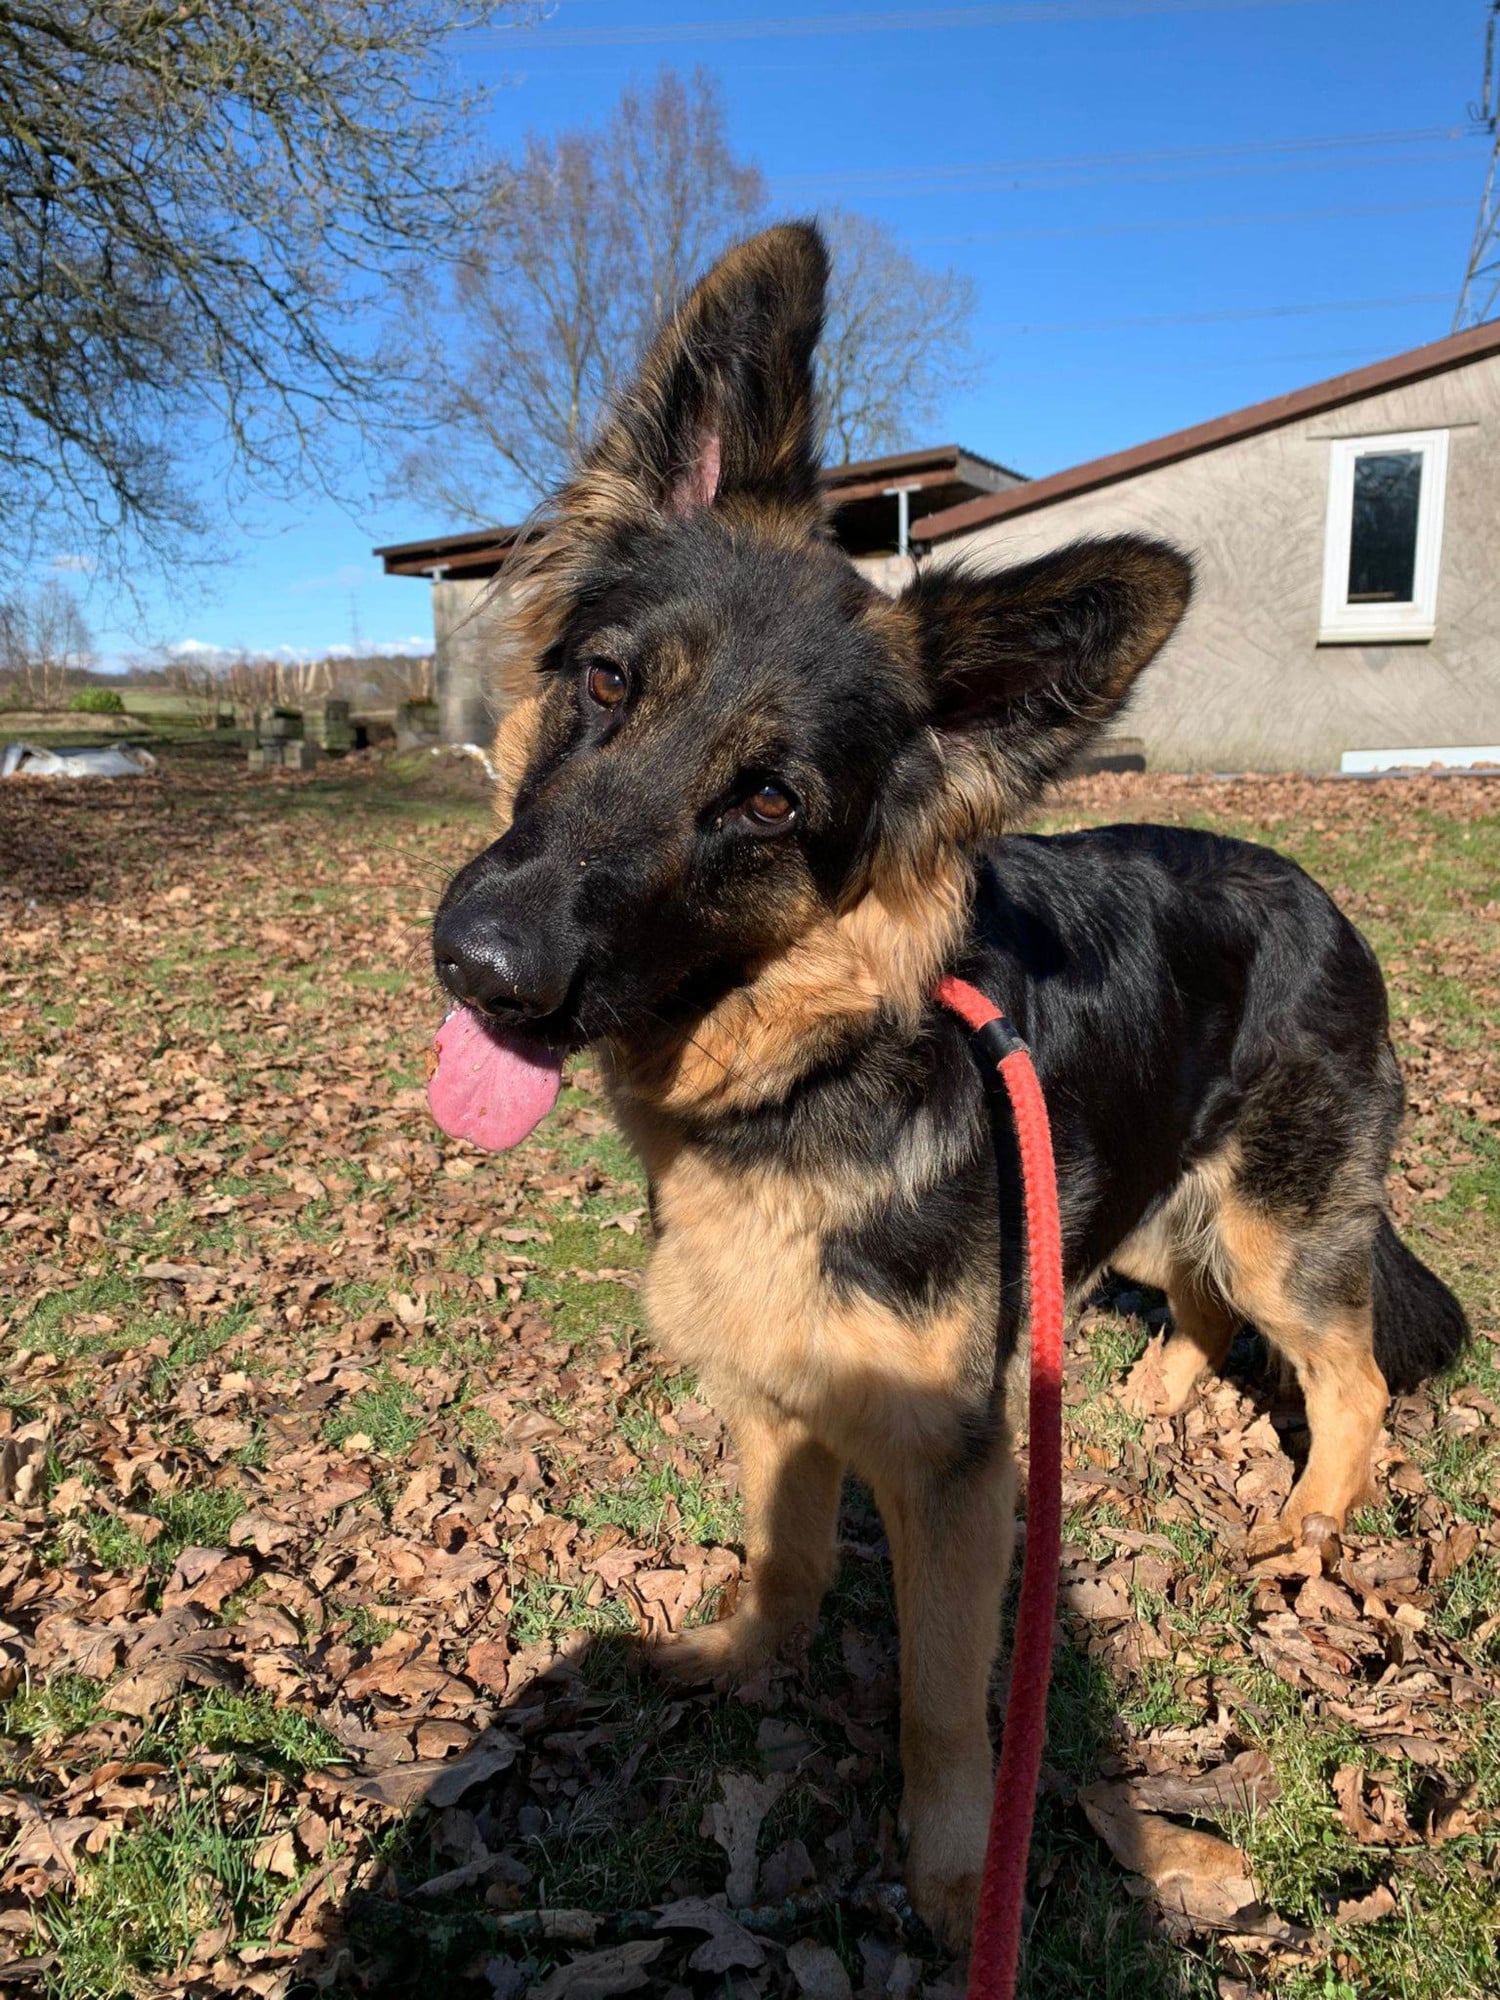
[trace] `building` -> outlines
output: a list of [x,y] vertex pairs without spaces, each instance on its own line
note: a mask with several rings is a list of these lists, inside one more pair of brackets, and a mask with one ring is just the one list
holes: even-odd
[[1044,478],[927,514],[911,528],[912,544],[930,560],[995,566],[1026,559],[1078,537],[1140,530],[1171,539],[1194,552],[1198,572],[1196,598],[1176,638],[1142,681],[1125,726],[1143,739],[1149,765],[1170,769],[1354,770],[1432,761],[1500,763],[1500,324],[1484,325],[1333,379]]
[[[1143,680],[1124,726],[1142,741],[1148,765],[1168,769],[1328,770],[1435,761],[1500,763],[1500,323],[1493,323],[1034,481],[952,445],[831,469],[824,477],[835,532],[865,575],[893,590],[911,571],[911,557],[992,567],[1025,559],[1078,537],[1141,530],[1184,545],[1197,559],[1196,598],[1177,636]],[[503,565],[514,531],[493,530],[380,550],[387,572],[431,578],[445,737],[483,741],[489,730],[493,619],[503,616]]]
[[[504,619],[507,600],[502,569],[521,532],[514,527],[497,527],[376,549],[387,574],[428,579],[431,588],[435,646],[435,678],[444,741],[486,743],[514,690],[504,685],[503,649],[497,644],[498,623]],[[908,571],[911,539],[929,517],[951,514],[981,499],[997,497],[1023,484],[1022,475],[953,444],[827,468],[822,477],[834,534],[859,567],[877,583],[888,587]]]

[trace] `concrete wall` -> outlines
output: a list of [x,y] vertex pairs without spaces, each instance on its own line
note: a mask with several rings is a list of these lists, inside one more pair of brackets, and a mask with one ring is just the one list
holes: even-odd
[[443,742],[474,742],[487,746],[506,703],[501,663],[504,650],[499,642],[510,594],[491,579],[438,578],[431,584],[435,642],[435,677]]
[[[1346,749],[1500,743],[1500,357],[1449,371],[972,532],[939,545],[933,560],[981,562],[986,567],[1022,560],[1081,536],[1143,530],[1176,541],[1197,556],[1199,590],[1182,627],[1145,678],[1123,726],[1145,738],[1149,763],[1158,768],[1329,769]],[[1437,427],[1451,430],[1435,636],[1427,642],[1378,645],[1318,644],[1330,439]]]

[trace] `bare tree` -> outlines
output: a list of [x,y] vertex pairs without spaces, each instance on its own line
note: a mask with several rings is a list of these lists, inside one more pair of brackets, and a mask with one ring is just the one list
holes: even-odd
[[945,396],[973,379],[968,333],[976,304],[973,281],[952,270],[930,270],[914,261],[883,222],[855,213],[832,209],[819,218],[830,248],[832,271],[827,324],[818,362],[827,455],[836,462],[848,462],[916,443],[918,433],[935,418]]
[[133,665],[144,667],[159,666],[169,687],[179,696],[191,720],[203,729],[211,729],[216,725],[222,706],[234,706],[233,677],[234,663],[219,663],[211,655],[188,654],[149,656]]
[[508,167],[482,240],[464,261],[450,296],[431,299],[420,342],[431,358],[418,409],[428,434],[404,456],[395,483],[451,516],[492,522],[502,492],[542,496],[561,480],[656,323],[725,243],[748,226],[765,201],[761,172],[731,152],[721,91],[701,69],[689,80],[664,69],[647,92],[627,89],[606,128],[531,139]]
[[258,710],[274,707],[302,708],[330,698],[373,700],[376,707],[434,699],[434,662],[431,654],[357,657],[339,653],[299,659],[276,655],[214,649],[175,651],[159,648],[129,660],[132,672],[161,677],[181,696],[191,716],[205,727],[213,726],[221,709],[228,705],[246,724]]
[[8,521],[0,561],[18,571],[32,553],[16,523],[31,523],[31,541],[79,538],[119,574],[129,560],[181,561],[185,538],[211,524],[199,498],[205,470],[284,488],[327,476],[330,431],[368,419],[388,385],[382,305],[404,298],[430,261],[454,254],[494,187],[469,145],[476,98],[453,85],[440,48],[449,31],[511,15],[518,0],[0,0],[0,506]]
[[[651,332],[715,255],[762,217],[766,193],[760,171],[730,148],[722,92],[702,69],[687,80],[665,68],[648,90],[627,89],[606,128],[531,139],[507,170],[484,233],[445,294],[428,290],[413,343],[425,356],[411,422],[419,440],[403,454],[391,484],[446,516],[483,524],[554,489],[562,481]],[[877,220],[833,210],[822,219],[835,260],[829,324],[820,366],[830,455],[845,460],[911,442],[951,389],[967,381],[967,330],[974,308],[973,285],[959,274],[919,266]]]
[[38,709],[59,709],[65,704],[69,673],[93,665],[93,642],[75,593],[61,580],[52,579],[0,601],[0,668],[27,704]]

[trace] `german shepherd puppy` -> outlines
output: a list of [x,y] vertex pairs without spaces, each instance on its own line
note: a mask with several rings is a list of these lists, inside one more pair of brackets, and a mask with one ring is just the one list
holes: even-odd
[[662,1664],[692,1679],[747,1674],[815,1616],[834,1567],[836,1513],[846,1468],[871,1484],[889,1534],[899,1607],[908,1885],[917,1911],[955,1948],[968,1940],[993,1786],[986,1700],[1011,1549],[1013,1475],[1003,1388],[1001,1192],[987,1091],[963,1030],[933,1004],[934,981],[952,969],[993,995],[1031,1045],[1055,1130],[1068,1280],[1077,1298],[1104,1266],[1166,1290],[1175,1331],[1135,1372],[1127,1392],[1137,1409],[1180,1411],[1246,1318],[1293,1367],[1305,1393],[1312,1447],[1283,1519],[1344,1515],[1365,1494],[1389,1391],[1409,1389],[1457,1354],[1467,1331],[1460,1306],[1392,1231],[1382,1187],[1403,1103],[1381,976],[1368,945],[1307,875],[1269,850],[1196,832],[1132,825],[1042,839],[1008,829],[1120,706],[1189,603],[1190,564],[1175,548],[1135,537],[1085,542],[995,575],[927,568],[894,600],[865,583],[829,537],[818,502],[813,358],[822,318],[827,259],[814,227],[787,224],[745,241],[708,274],[667,325],[558,506],[519,608],[534,681],[499,729],[500,833],[449,885],[433,926],[436,975],[454,1001],[430,1095],[441,1124],[491,1145],[513,1144],[549,1108],[567,1051],[596,1048],[616,1115],[647,1171],[655,1238],[644,1301],[659,1342],[698,1376],[733,1431],[743,1472],[749,1578],[731,1617],[662,1646]]

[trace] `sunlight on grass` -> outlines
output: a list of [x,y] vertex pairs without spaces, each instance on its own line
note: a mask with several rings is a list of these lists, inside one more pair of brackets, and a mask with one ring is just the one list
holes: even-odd
[[184,1789],[177,1809],[165,1819],[147,1821],[118,1833],[100,1858],[81,1864],[79,1893],[66,1902],[53,1898],[41,1907],[39,1925],[58,1959],[48,1981],[53,2000],[133,2000],[155,1976],[171,1973],[183,1962],[197,1936],[228,1921],[243,1942],[263,1938],[290,1885],[260,1868],[253,1858],[266,1830],[265,1809],[223,1808],[216,1791],[194,1799]]
[[637,1542],[684,1538],[704,1545],[736,1541],[741,1528],[741,1509],[736,1498],[710,1476],[685,1474],[672,1464],[645,1465],[617,1485],[578,1496],[569,1505],[570,1516],[589,1530],[616,1525]]
[[183,1702],[169,1715],[150,1725],[142,1739],[141,1754],[151,1756],[154,1745],[169,1758],[190,1760],[195,1752],[236,1752],[274,1761],[295,1774],[350,1762],[349,1753],[329,1730],[298,1708],[277,1702],[262,1690],[239,1693],[217,1688],[193,1700]]
[[413,1391],[385,1368],[377,1370],[371,1387],[357,1393],[324,1427],[324,1436],[331,1445],[346,1445],[353,1437],[364,1436],[376,1454],[396,1459],[404,1454],[422,1433],[426,1423]]
[[64,1740],[93,1723],[104,1692],[99,1684],[80,1675],[63,1673],[41,1678],[25,1677],[13,1694],[0,1700],[0,1737],[28,1744],[41,1738]]
[[585,1602],[593,1585],[588,1582],[562,1584],[531,1575],[523,1580],[513,1594],[510,1624],[512,1635],[522,1644],[563,1637],[574,1632],[632,1634],[638,1629],[628,1607],[619,1598],[606,1594],[596,1606]]

